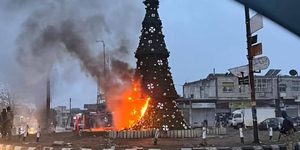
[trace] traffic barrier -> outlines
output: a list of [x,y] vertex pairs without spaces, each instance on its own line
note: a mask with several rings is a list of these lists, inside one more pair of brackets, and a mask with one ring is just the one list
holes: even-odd
[[244,143],[243,128],[239,128],[240,133],[240,137],[241,143]]

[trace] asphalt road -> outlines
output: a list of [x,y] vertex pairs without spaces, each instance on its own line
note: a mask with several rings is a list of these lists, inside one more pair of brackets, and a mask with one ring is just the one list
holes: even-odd
[[[45,146],[52,146],[53,141],[63,141],[66,143],[72,143],[72,147],[100,148],[105,148],[113,146],[117,147],[128,148],[136,147],[153,148],[168,148],[191,147],[198,147],[202,140],[201,138],[160,138],[158,141],[158,145],[153,146],[153,138],[137,139],[109,139],[105,137],[97,137],[95,136],[83,138],[84,137],[79,137],[77,133],[71,132],[59,132],[61,133],[56,133],[42,134],[39,143],[36,143],[36,139],[35,135],[31,135],[27,137],[25,143],[18,139],[18,136],[14,136],[12,141],[8,141],[0,138],[0,143],[7,143],[19,145],[30,146],[42,145]],[[239,131],[231,128],[227,129],[227,130],[227,135],[222,136],[210,137],[207,138],[207,142],[210,146],[231,147],[235,147],[249,145],[261,145],[259,144],[253,144],[253,130],[244,130],[244,139],[245,143],[240,143]],[[278,134],[275,130],[274,134],[273,132],[274,138],[273,142],[269,140],[268,131],[259,131],[259,137],[262,145],[269,144],[278,144],[277,140]],[[280,142],[281,144],[285,142],[287,138],[282,137]],[[300,139],[299,133],[296,134],[296,139]],[[57,146],[57,148],[62,147],[67,147],[65,146]],[[60,131],[65,131],[62,129],[56,129]]]

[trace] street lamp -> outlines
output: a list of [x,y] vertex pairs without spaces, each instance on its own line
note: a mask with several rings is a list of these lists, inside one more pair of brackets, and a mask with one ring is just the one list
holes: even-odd
[[280,85],[281,79],[280,80],[280,75],[281,74],[277,75],[277,98],[275,102],[276,110],[275,108],[276,112],[276,117],[280,117],[281,115],[281,109],[280,105],[283,98],[282,98],[280,89]]
[[[104,71],[104,76],[105,80],[103,81],[106,81],[106,54],[105,45],[106,47],[104,40],[98,40],[95,42],[101,42],[103,45],[103,54],[104,62],[103,60],[104,64],[104,68],[103,73]],[[103,90],[104,93],[104,97],[106,101],[106,83],[104,83],[103,87],[104,85],[104,92]],[[98,98],[97,100],[97,105],[98,103]]]

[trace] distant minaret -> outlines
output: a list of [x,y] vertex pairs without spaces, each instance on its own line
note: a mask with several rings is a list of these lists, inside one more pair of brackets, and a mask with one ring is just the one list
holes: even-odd
[[45,122],[47,127],[48,127],[50,118],[50,104],[51,100],[50,87],[50,78],[48,78],[47,81],[47,90],[46,105],[46,122]]

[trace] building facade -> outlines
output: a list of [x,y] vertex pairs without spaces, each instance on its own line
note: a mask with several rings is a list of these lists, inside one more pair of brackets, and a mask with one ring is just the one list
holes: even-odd
[[[71,121],[70,114],[70,109],[66,109],[68,108],[65,106],[58,106],[53,109],[55,109],[57,113],[56,118],[56,120],[59,126],[66,127],[68,124],[69,126]],[[71,110],[72,116],[73,116],[78,113],[80,113],[83,111],[79,108],[72,108]]]
[[[224,74],[210,74],[204,79],[192,82],[186,83],[183,86],[183,97],[177,100],[179,106],[187,118],[192,125],[200,124],[205,119],[206,119],[213,124],[215,120],[215,116],[220,113],[229,113],[237,109],[252,107],[251,106],[250,90],[249,85],[240,85],[238,78],[231,74],[226,73]],[[257,107],[275,107],[276,102],[283,106],[291,117],[294,117],[300,115],[299,105],[300,93],[300,76],[278,75],[280,70],[271,69],[264,75],[259,75],[254,77],[255,79],[256,103]]]
[[68,108],[65,106],[58,106],[53,109],[55,109],[57,113],[56,120],[59,126],[65,127],[67,125],[68,119],[70,115],[70,111],[66,109]]

